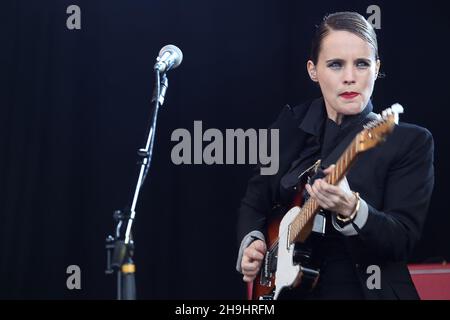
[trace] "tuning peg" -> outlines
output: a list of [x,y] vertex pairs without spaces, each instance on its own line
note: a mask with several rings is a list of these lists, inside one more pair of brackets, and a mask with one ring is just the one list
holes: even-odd
[[398,103],[396,103],[392,105],[391,108],[395,113],[400,114],[404,112],[404,108]]
[[399,114],[404,112],[404,108],[398,103],[396,103],[391,106],[391,107],[394,113],[394,120],[397,125],[399,121]]

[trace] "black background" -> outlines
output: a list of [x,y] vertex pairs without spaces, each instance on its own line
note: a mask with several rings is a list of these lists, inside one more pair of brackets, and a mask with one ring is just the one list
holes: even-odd
[[[295,104],[321,94],[307,77],[305,66],[314,29],[326,13],[345,10],[357,11],[368,17],[367,6],[375,4],[381,7],[381,30],[377,30],[384,78],[377,81],[373,97],[377,112],[399,101],[407,110],[400,119],[427,127],[434,134],[436,184],[422,240],[411,259],[412,263],[448,260],[450,256],[450,218],[446,206],[449,153],[447,94],[450,88],[448,55],[449,11],[439,2],[347,1],[277,1],[137,0],[133,1],[77,0],[16,1],[2,2],[0,21],[1,48],[0,135],[0,298],[111,299],[115,298],[115,277],[104,275],[105,261],[104,239],[113,229],[112,212],[128,204],[137,177],[136,152],[143,144],[151,108],[150,101],[153,85],[152,66],[161,47],[170,43],[177,44],[184,53],[183,65],[169,73],[169,88],[165,104],[160,113],[152,167],[138,203],[135,232],[138,297],[142,299],[239,299],[244,297],[244,286],[235,269],[237,246],[235,237],[236,211],[251,173],[252,165],[173,165],[169,154],[175,143],[169,140],[175,128],[185,128],[193,132],[193,120],[202,120],[204,129],[266,128],[286,103]],[[73,264],[81,266],[82,290],[66,289],[66,267]],[[71,3],[81,7],[81,30],[68,30],[66,9]]]

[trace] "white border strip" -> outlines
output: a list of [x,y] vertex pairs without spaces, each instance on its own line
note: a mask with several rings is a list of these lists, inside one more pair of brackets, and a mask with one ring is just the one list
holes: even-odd
[[410,270],[410,274],[442,274],[450,273],[450,269],[433,269],[429,270],[423,269],[419,269],[421,270]]

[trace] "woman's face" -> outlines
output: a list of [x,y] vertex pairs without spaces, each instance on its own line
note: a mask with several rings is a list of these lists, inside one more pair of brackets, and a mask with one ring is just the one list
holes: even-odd
[[309,74],[312,80],[319,83],[324,98],[327,111],[328,117],[338,123],[340,123],[343,115],[351,115],[360,113],[367,104],[372,94],[380,63],[375,57],[374,48],[370,44],[354,34],[346,31],[331,31],[322,41],[317,63],[315,66],[312,61],[308,61],[307,66]]

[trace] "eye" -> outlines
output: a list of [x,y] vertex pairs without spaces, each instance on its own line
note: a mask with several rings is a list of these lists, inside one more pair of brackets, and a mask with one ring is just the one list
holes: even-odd
[[332,69],[340,69],[342,67],[342,63],[338,61],[333,61],[329,63],[328,64],[327,66]]
[[356,62],[357,69],[358,68],[364,69],[370,67],[370,62],[364,60],[360,60]]

